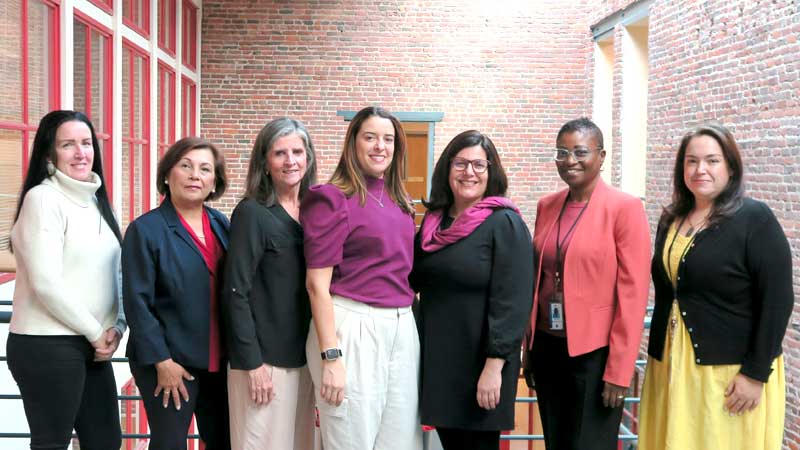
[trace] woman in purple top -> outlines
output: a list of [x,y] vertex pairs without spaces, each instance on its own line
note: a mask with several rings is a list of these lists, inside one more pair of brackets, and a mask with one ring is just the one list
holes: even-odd
[[403,185],[403,161],[406,150],[405,136],[398,119],[380,107],[368,107],[358,112],[350,123],[339,163],[329,183],[312,187],[301,204],[300,218],[304,231],[304,249],[307,267],[307,284],[313,319],[306,346],[307,360],[315,386],[323,446],[327,450],[403,450],[422,449],[418,407],[419,340],[411,309],[414,296],[408,282],[413,257],[414,211]]

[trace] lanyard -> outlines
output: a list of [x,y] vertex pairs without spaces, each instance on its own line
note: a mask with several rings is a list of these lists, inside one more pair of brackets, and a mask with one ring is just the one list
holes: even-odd
[[563,264],[564,262],[561,254],[562,252],[562,247],[571,234],[574,230],[578,222],[588,206],[588,202],[582,207],[580,212],[568,230],[563,239],[559,240],[561,227],[561,221],[569,199],[569,194],[563,204],[558,217],[557,225],[556,248],[556,261],[557,267],[555,276],[557,289],[560,284],[560,275],[563,271]]

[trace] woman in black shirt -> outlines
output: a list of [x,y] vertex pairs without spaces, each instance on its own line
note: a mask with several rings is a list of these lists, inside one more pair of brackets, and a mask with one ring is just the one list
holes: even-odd
[[258,135],[251,154],[244,197],[232,214],[230,241],[226,268],[223,309],[230,364],[228,380],[232,449],[309,449],[313,447],[314,406],[312,382],[306,366],[305,345],[311,314],[305,283],[305,263],[303,255],[303,231],[298,221],[300,199],[316,181],[316,157],[310,136],[303,124],[293,119],[281,118],[269,122]]
[[476,131],[467,131],[458,135],[447,145],[434,170],[430,201],[425,203],[428,210],[415,243],[415,257],[411,280],[412,287],[420,293],[420,336],[422,352],[421,401],[421,423],[435,426],[445,450],[470,448],[475,450],[498,449],[500,430],[514,429],[514,407],[520,364],[520,346],[532,303],[533,275],[533,251],[530,234],[516,206],[506,197],[507,180],[496,149],[488,137]]

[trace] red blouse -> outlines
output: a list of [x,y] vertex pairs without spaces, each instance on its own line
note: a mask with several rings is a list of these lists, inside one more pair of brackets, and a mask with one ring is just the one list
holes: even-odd
[[202,216],[203,233],[206,239],[205,243],[197,236],[192,228],[178,212],[178,216],[200,252],[209,271],[209,285],[211,294],[209,301],[209,357],[208,372],[219,372],[222,355],[221,337],[219,323],[218,284],[219,277],[217,273],[224,251],[210,225],[210,221],[205,211]]

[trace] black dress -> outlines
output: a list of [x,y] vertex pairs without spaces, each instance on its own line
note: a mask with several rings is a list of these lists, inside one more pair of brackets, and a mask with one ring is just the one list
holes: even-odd
[[[422,252],[418,234],[415,244],[415,258],[411,278],[412,287],[420,294],[419,319],[422,353],[421,400],[421,419],[423,424],[451,428],[489,431],[514,429],[514,408],[520,364],[520,345],[532,306],[534,257],[531,238],[527,226],[519,215],[508,209],[498,209],[468,236],[453,244],[431,253]],[[487,357],[505,358],[507,362],[502,370],[501,398],[498,407],[490,412],[479,407],[476,399],[477,385]]]

